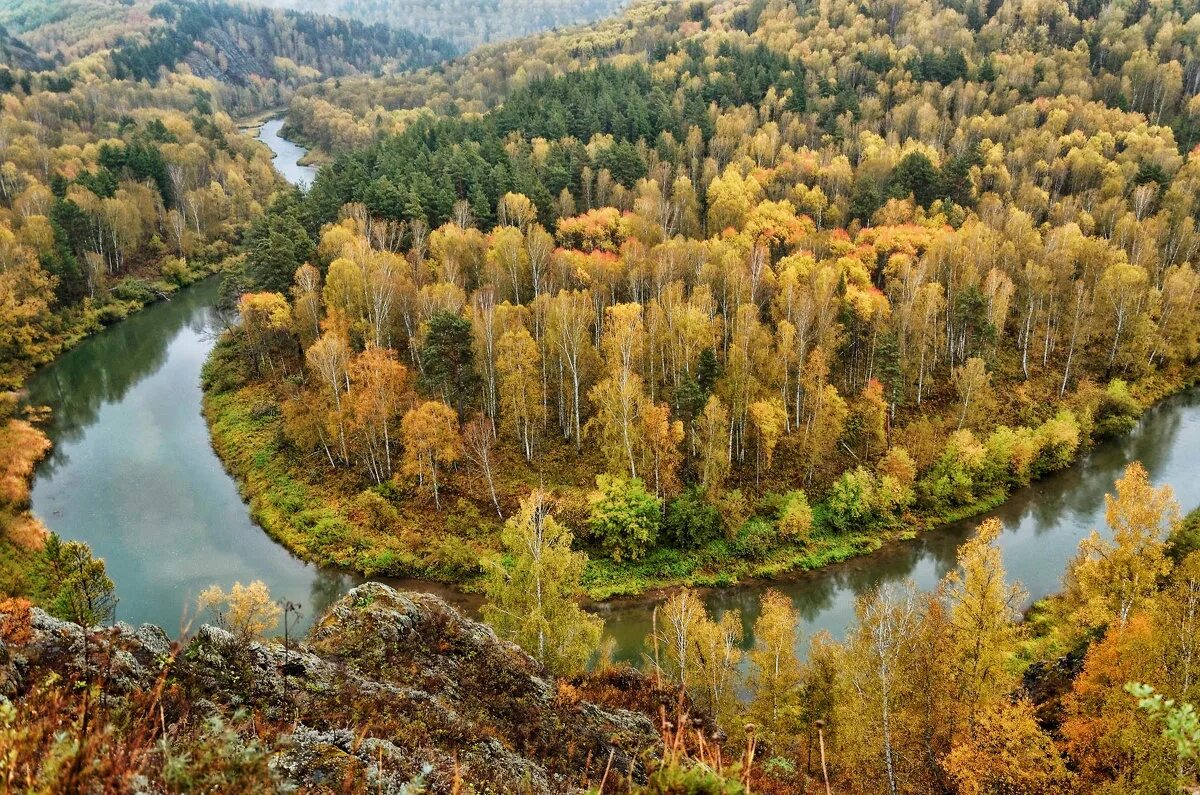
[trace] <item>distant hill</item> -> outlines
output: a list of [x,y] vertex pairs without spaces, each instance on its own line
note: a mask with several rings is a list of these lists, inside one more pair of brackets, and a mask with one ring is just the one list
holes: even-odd
[[293,86],[322,77],[386,73],[434,63],[453,54],[449,43],[391,27],[312,14],[252,7],[211,0],[73,0],[17,0],[0,8],[0,25],[7,25],[14,43],[0,54],[8,65],[26,69],[38,68],[37,58],[64,65],[103,51],[110,54],[113,77],[153,81],[162,69],[170,71],[183,64],[198,76],[243,86],[269,79]]
[[629,4],[629,0],[251,0],[270,7],[332,14],[371,23],[389,24],[448,40],[464,52],[484,44],[499,42],[546,30],[589,23],[618,13]]

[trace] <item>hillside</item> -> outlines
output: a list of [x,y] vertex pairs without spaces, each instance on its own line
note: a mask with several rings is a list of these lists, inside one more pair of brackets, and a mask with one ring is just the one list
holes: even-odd
[[273,101],[285,99],[279,92],[318,78],[399,71],[440,61],[451,54],[449,44],[379,24],[365,24],[321,15],[259,9],[213,0],[183,0],[120,2],[116,0],[73,0],[60,4],[17,2],[0,11],[0,22],[42,57],[60,64],[74,63],[93,55],[107,52],[113,78],[154,81],[163,69],[170,71],[182,65],[196,76],[262,92],[264,83],[275,85]]
[[336,0],[332,3],[321,0],[254,0],[259,4],[271,7],[322,13],[395,26],[452,42],[462,53],[483,45],[513,39],[542,31],[589,23],[616,14],[627,4],[628,0],[446,0],[434,2],[415,2],[411,0]]
[[4,28],[0,26],[0,64],[7,64],[19,69],[35,71],[41,69],[46,66],[37,55],[23,42],[13,36]]

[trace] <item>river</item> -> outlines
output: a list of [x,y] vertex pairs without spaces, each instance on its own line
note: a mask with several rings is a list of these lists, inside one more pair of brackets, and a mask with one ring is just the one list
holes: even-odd
[[288,181],[302,188],[311,186],[316,177],[317,169],[311,166],[303,165],[299,162],[308,153],[304,148],[282,137],[280,131],[286,121],[281,117],[267,121],[259,128],[258,139],[267,145],[274,154],[272,162],[276,169]]
[[[35,474],[32,495],[33,511],[63,537],[86,541],[106,562],[119,594],[118,618],[134,623],[152,622],[172,632],[194,624],[194,598],[205,586],[263,579],[276,597],[301,602],[303,625],[361,579],[349,573],[319,569],[292,556],[252,522],[234,484],[211,449],[200,407],[199,372],[226,320],[214,309],[217,281],[211,278],[94,336],[37,373],[28,383],[30,401],[54,409],[48,431],[55,448]],[[1010,575],[1022,582],[1033,600],[1058,590],[1065,565],[1091,527],[1103,528],[1104,496],[1129,461],[1141,459],[1156,483],[1170,483],[1186,511],[1200,504],[1200,490],[1193,488],[1200,471],[1200,390],[1191,390],[1150,409],[1130,435],[1098,446],[1074,466],[1020,491],[993,513],[1006,524],[999,541]],[[909,579],[929,590],[953,566],[956,548],[976,527],[981,517],[936,530],[851,561],[770,584],[755,583],[708,591],[706,598],[713,612],[740,609],[748,634],[763,590],[776,586],[794,600],[802,618],[803,644],[819,629],[841,636],[852,620],[855,596],[882,582]],[[636,659],[649,626],[654,597],[598,604],[621,659]],[[267,123],[259,136],[275,149],[281,173],[293,178],[292,167],[305,150],[292,144],[278,147],[278,126]],[[473,612],[477,601],[431,584],[385,580],[393,585],[435,591]]]

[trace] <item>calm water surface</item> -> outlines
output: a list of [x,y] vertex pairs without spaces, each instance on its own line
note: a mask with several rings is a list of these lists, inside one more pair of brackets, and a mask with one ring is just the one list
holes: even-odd
[[280,136],[280,131],[284,123],[284,118],[276,118],[264,123],[259,131],[258,139],[266,144],[274,153],[273,164],[285,179],[303,188],[311,186],[316,176],[317,169],[311,166],[301,165],[298,161],[307,154],[307,150]]
[[[233,482],[212,451],[200,408],[199,371],[225,321],[213,308],[218,287],[214,278],[191,288],[82,343],[29,380],[30,401],[51,406],[55,415],[48,429],[56,447],[37,472],[32,495],[34,511],[61,536],[87,541],[106,561],[121,598],[117,617],[132,622],[154,622],[172,631],[186,624],[197,593],[209,584],[264,579],[276,597],[302,602],[305,622],[361,579],[344,572],[323,570],[296,559],[253,524]],[[1073,468],[1020,491],[993,514],[1006,524],[1000,540],[1008,570],[1036,599],[1058,590],[1065,565],[1091,527],[1103,527],[1103,496],[1130,460],[1142,460],[1156,483],[1171,483],[1185,510],[1200,506],[1200,389],[1170,399],[1147,413],[1132,435],[1100,446]],[[956,547],[969,536],[982,517],[954,525],[843,564],[774,584],[794,600],[802,616],[803,646],[818,629],[841,636],[853,618],[854,596],[882,582],[910,580],[929,590],[953,566]],[[622,659],[637,658],[657,599],[649,598],[598,605]],[[748,636],[765,583],[709,591],[706,598],[714,612],[741,609]],[[305,150],[278,138],[278,125],[269,121],[260,136],[277,153],[277,165],[290,180],[302,178],[291,168]],[[478,601],[429,584],[390,580],[393,585],[436,591],[472,611]]]
[[[854,619],[855,596],[883,583],[911,580],[922,590],[930,590],[954,567],[956,551],[987,515],[1001,519],[1005,529],[998,540],[1010,578],[1020,580],[1033,601],[1060,590],[1062,575],[1081,541],[1094,527],[1107,534],[1104,518],[1104,497],[1130,461],[1141,460],[1156,484],[1169,483],[1185,512],[1200,505],[1200,388],[1168,399],[1149,411],[1130,435],[1097,446],[1075,466],[1019,491],[994,512],[929,532],[912,541],[895,544],[870,555],[783,581],[711,590],[706,599],[715,614],[732,609],[741,610],[747,634],[757,614],[759,598],[768,587],[775,587],[790,596],[800,612],[803,647],[816,631],[827,630],[840,639]],[[639,642],[650,628],[650,618],[645,601],[601,606],[610,630],[627,656],[640,654]]]

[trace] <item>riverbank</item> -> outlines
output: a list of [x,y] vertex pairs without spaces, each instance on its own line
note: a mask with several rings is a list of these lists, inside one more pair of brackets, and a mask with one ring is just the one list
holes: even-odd
[[[430,579],[471,591],[479,588],[488,559],[497,555],[500,522],[470,477],[448,472],[443,488],[444,512],[435,510],[398,481],[365,490],[358,476],[346,470],[330,471],[319,461],[299,460],[285,439],[278,389],[244,379],[232,341],[219,342],[204,371],[204,409],[215,451],[236,481],[255,519],[269,535],[303,558],[317,564],[345,567],[368,576],[382,575]],[[589,598],[597,601],[640,595],[683,586],[726,587],[750,581],[769,581],[849,561],[996,508],[1030,477],[1046,476],[1076,462],[1099,438],[1094,409],[1084,404],[1096,395],[1071,394],[1059,408],[1085,417],[1071,426],[1078,435],[1068,446],[1045,441],[1027,478],[1009,475],[988,481],[980,472],[969,500],[935,509],[915,504],[891,521],[877,521],[836,529],[825,498],[813,504],[813,531],[804,542],[790,542],[778,532],[769,494],[750,499],[742,524],[689,550],[660,545],[637,561],[614,561],[589,544],[586,529],[586,478],[572,485],[554,477],[565,469],[552,450],[543,457],[558,462],[547,470],[546,486],[559,498],[559,517],[571,527],[591,558],[583,581]],[[1194,374],[1179,371],[1158,375],[1132,386],[1142,405],[1156,403],[1194,383]],[[1059,413],[1041,427],[1024,431],[1049,441],[1068,424]],[[519,461],[498,468],[508,485],[520,484]]]
[[25,419],[10,416],[15,407],[15,397],[0,395],[0,597],[21,595],[39,602],[44,599],[47,586],[41,552],[47,532],[45,526],[30,512],[30,495],[31,483],[36,466],[49,451],[50,441],[46,434]]

